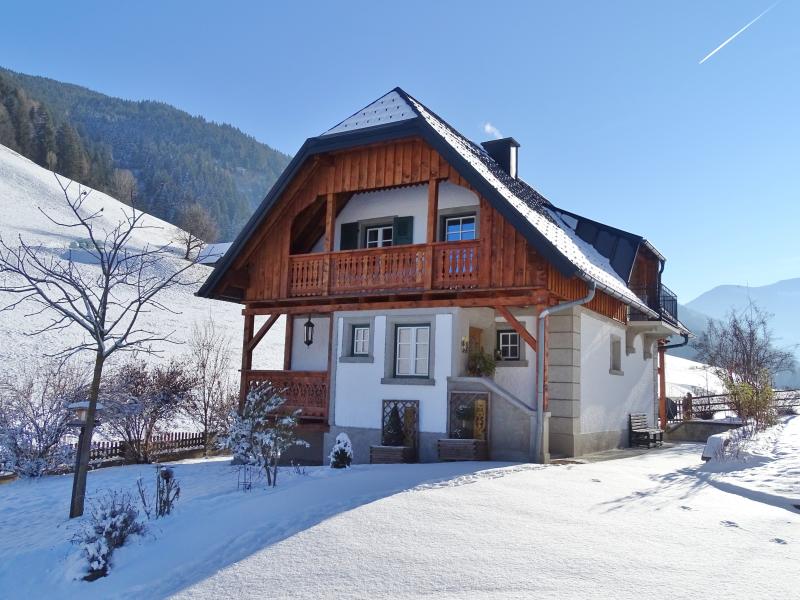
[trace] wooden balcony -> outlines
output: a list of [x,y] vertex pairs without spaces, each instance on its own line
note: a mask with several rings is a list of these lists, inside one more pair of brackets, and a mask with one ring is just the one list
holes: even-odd
[[328,373],[324,371],[288,371],[266,370],[247,370],[244,374],[247,389],[259,384],[269,382],[278,389],[284,389],[287,401],[284,407],[288,412],[298,409],[302,411],[299,419],[301,423],[328,423],[329,387]]
[[289,257],[288,296],[293,298],[389,291],[446,290],[466,289],[479,287],[479,240],[459,242],[443,242],[359,250],[293,255]]

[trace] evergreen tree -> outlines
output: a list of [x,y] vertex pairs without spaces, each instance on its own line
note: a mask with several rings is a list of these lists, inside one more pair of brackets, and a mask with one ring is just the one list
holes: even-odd
[[33,146],[33,155],[31,158],[39,165],[50,168],[56,151],[55,134],[52,119],[48,110],[40,104],[33,106],[30,113],[34,131]]
[[2,91],[0,88],[0,144],[10,148],[16,151],[16,132],[10,115],[3,102]]
[[59,127],[56,139],[56,143],[58,160],[58,169],[61,175],[73,180],[82,181],[86,171],[86,164],[83,147],[79,136],[76,130],[70,124],[65,122]]

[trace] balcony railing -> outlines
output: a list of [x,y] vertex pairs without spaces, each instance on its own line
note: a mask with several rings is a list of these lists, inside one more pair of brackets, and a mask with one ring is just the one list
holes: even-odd
[[248,390],[257,385],[268,382],[278,389],[282,390],[287,400],[283,407],[285,411],[290,412],[298,409],[302,410],[298,419],[302,422],[318,422],[327,423],[328,419],[329,391],[329,379],[326,371],[286,371],[264,370],[249,370],[244,373]]
[[[653,310],[657,312],[660,320],[666,320],[675,324],[678,319],[678,303],[676,294],[666,286],[662,284],[657,289],[656,286],[648,287],[635,287],[630,289]],[[630,315],[630,320],[650,320],[652,317],[638,310],[631,308]]]
[[406,291],[430,289],[462,289],[478,287],[479,263],[479,241],[474,241],[448,242],[298,255],[289,256],[289,276],[288,297],[307,297],[331,295],[360,294],[384,291]]

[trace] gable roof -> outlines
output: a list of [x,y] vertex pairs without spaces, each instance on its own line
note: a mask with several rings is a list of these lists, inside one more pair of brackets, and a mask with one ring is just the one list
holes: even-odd
[[235,240],[232,246],[197,293],[209,298],[214,288],[261,223],[303,163],[314,154],[414,135],[421,137],[436,150],[482,196],[525,237],[527,241],[566,277],[577,276],[587,282],[593,282],[605,292],[649,315],[656,317],[656,313],[632,292],[609,259],[583,238],[564,219],[565,211],[561,211],[525,182],[506,173],[484,149],[463,136],[427,107],[398,87],[376,100],[319,136],[306,141]]

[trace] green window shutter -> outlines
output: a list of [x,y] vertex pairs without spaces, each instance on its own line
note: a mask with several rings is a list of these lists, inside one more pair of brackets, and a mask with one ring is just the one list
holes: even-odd
[[413,244],[413,216],[406,216],[404,217],[394,217],[393,224],[393,245]]
[[340,250],[351,250],[359,248],[359,226],[358,222],[353,222],[351,223],[342,223],[340,231]]

